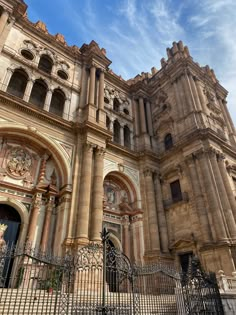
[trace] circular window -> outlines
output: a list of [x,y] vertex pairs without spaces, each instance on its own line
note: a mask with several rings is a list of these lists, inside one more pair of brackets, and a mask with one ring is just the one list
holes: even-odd
[[57,75],[58,73],[58,75],[61,79],[66,80],[68,79],[68,77],[67,73],[61,70],[58,70]]
[[21,55],[25,58],[29,60],[33,60],[34,59],[34,55],[28,50],[24,49],[21,51]]
[[123,111],[126,115],[129,115],[129,111],[125,108]]

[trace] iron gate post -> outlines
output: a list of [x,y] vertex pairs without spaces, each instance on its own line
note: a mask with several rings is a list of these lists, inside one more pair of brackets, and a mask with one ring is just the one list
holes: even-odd
[[102,310],[102,315],[106,315],[109,313],[107,313],[108,311],[106,305],[106,256],[107,246],[107,242],[109,238],[109,233],[106,228],[107,227],[104,227],[101,234],[103,247],[103,273],[102,290],[102,305],[101,312]]

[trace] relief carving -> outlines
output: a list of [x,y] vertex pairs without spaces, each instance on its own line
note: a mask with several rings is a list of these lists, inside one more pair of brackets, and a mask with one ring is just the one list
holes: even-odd
[[30,172],[32,164],[32,158],[29,152],[21,147],[15,147],[10,150],[10,151],[8,155],[6,168],[8,173],[12,176],[16,178],[20,178],[24,177]]

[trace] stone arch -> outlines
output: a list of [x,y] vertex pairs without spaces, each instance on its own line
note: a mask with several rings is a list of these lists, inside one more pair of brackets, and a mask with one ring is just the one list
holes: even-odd
[[110,234],[109,233],[109,238],[112,242],[114,244],[115,248],[121,251],[123,251],[121,242],[117,236],[113,233],[113,231],[108,229],[108,230]]
[[0,204],[4,204],[8,205],[12,207],[19,213],[21,220],[21,224],[19,236],[18,241],[18,245],[20,245],[24,243],[26,239],[26,237],[29,221],[29,214],[26,208],[22,203],[17,200],[13,198],[5,197],[0,197]]
[[34,127],[30,127],[13,125],[8,122],[2,122],[0,129],[0,134],[8,134],[9,137],[15,134],[20,135],[20,137],[25,138],[42,147],[48,150],[52,155],[57,165],[60,175],[62,182],[62,186],[70,184],[69,171],[69,162],[67,157],[57,143],[53,142],[52,140],[45,136]]
[[105,162],[104,169],[103,179],[110,173],[114,173],[126,183],[130,190],[131,191],[133,192],[133,196],[135,196],[137,205],[136,203],[137,208],[141,208],[141,196],[139,186],[139,171],[130,168],[114,162],[106,160]]

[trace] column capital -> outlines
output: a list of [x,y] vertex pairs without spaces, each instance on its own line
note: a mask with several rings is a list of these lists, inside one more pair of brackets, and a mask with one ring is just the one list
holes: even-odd
[[186,164],[189,166],[194,166],[194,162],[196,158],[196,155],[192,154],[191,154],[187,156],[186,156],[184,160],[185,160]]
[[103,147],[97,146],[95,149],[95,154],[100,155],[98,156],[103,156],[103,158],[106,152],[106,149]]
[[93,151],[96,147],[96,145],[89,142],[87,142],[83,144],[84,149],[89,152],[93,152]]
[[217,160],[220,161],[224,161],[226,157],[224,153],[220,152],[218,152],[217,155]]
[[210,158],[216,158],[217,154],[217,150],[215,148],[211,147],[210,147],[206,149],[206,151],[208,154]]
[[147,168],[149,167],[145,168],[143,172],[145,177],[148,177],[153,175],[154,170],[151,168]]

